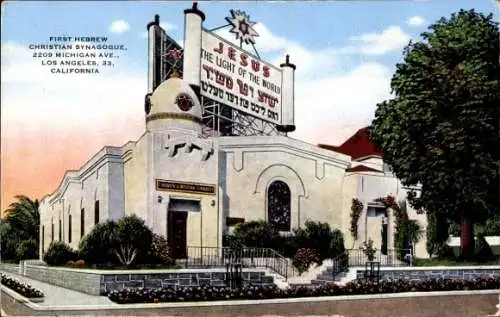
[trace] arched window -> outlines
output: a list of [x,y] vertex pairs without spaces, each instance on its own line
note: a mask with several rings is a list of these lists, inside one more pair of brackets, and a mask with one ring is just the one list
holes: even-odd
[[288,186],[285,182],[281,181],[275,181],[269,186],[267,196],[268,194],[267,204],[268,218],[268,222],[273,225],[274,225],[277,230],[282,231],[291,231],[291,194],[290,190]]
[[68,217],[68,243],[71,243],[72,239],[72,218],[71,213]]

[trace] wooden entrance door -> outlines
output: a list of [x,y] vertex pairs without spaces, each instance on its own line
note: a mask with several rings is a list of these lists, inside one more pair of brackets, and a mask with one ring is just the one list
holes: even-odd
[[174,259],[183,259],[187,258],[187,212],[175,211],[168,211],[168,241],[171,253]]

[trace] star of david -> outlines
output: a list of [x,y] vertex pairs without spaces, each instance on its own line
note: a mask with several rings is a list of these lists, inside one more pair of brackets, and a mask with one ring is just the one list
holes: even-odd
[[169,50],[169,54],[176,62],[180,60],[182,56],[182,51],[176,48]]
[[256,23],[251,21],[249,15],[244,12],[239,10],[235,11],[236,10],[230,10],[231,17],[226,17],[226,21],[228,21],[233,28],[229,31],[236,35],[236,39],[239,39],[242,43],[249,44],[255,44],[255,37],[259,36],[257,32],[253,28]]

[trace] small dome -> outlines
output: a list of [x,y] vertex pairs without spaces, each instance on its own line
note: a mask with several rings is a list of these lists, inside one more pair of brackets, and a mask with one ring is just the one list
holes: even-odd
[[201,123],[202,111],[199,99],[191,87],[186,82],[179,78],[173,77],[164,82],[156,88],[149,99],[148,112],[146,119],[146,127],[148,131],[152,131],[164,133],[171,135],[184,135],[186,134],[201,135]]
[[197,118],[201,118],[202,114],[200,103],[195,93],[189,85],[181,79],[173,77],[165,81],[157,87],[150,98],[151,108],[148,117],[161,113],[169,113],[190,115]]

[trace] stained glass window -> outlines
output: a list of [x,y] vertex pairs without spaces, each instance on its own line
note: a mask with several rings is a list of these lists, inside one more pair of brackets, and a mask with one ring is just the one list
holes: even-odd
[[274,226],[277,230],[282,231],[291,231],[291,195],[290,190],[288,186],[285,182],[281,181],[275,181],[268,187],[268,198],[267,202],[268,208],[268,222]]

